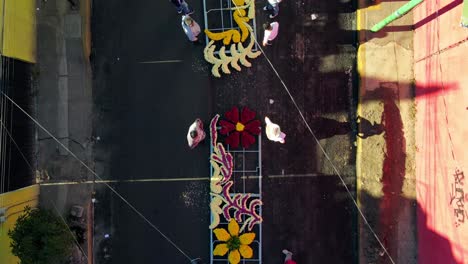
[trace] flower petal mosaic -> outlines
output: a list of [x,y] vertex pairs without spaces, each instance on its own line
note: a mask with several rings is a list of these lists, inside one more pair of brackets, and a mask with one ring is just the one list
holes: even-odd
[[[241,111],[236,107],[234,107],[226,113],[223,120],[219,120],[221,116],[217,115],[210,121],[210,131],[212,152],[210,158],[210,162],[212,169],[212,175],[210,185],[210,192],[211,200],[210,204],[211,216],[211,223],[209,227],[212,231],[216,239],[216,244],[212,252],[213,256],[227,256],[227,260],[232,264],[240,263],[242,258],[247,259],[253,258],[255,254],[253,249],[250,245],[254,242],[257,235],[253,230],[255,225],[262,223],[263,219],[259,213],[262,202],[260,199],[253,197],[251,193],[231,193],[231,188],[234,184],[233,174],[234,164],[234,160],[232,154],[228,152],[222,143],[218,142],[218,127],[220,135],[225,136],[225,143],[230,145],[230,147],[238,147],[232,144],[236,141],[230,141],[230,137],[238,137],[243,147],[251,145],[256,141],[254,135],[260,134],[260,121],[255,119],[256,113],[248,108],[244,106]],[[221,223],[228,223],[221,225],[226,227],[219,227]]]
[[[231,29],[220,32],[213,32],[207,29],[205,31],[206,36],[211,40],[204,50],[204,57],[206,61],[213,65],[211,71],[212,75],[216,77],[221,77],[220,68],[223,74],[231,74],[229,66],[238,71],[242,71],[239,63],[246,67],[251,67],[251,63],[246,58],[253,59],[261,55],[261,51],[252,51],[255,43],[255,38],[253,35],[253,28],[247,23],[255,17],[255,0],[232,0],[234,6],[231,10],[234,21],[239,29]],[[215,43],[222,41],[222,45],[218,48]],[[245,46],[241,43],[245,43],[249,39],[250,39],[249,43]]]

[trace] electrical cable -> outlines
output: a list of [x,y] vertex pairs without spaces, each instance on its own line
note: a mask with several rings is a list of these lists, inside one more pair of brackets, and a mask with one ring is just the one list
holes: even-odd
[[[9,157],[8,176],[7,180],[8,186],[7,184],[6,188],[7,193],[10,189],[10,184],[11,166],[11,161],[12,157],[11,152],[12,148],[10,142],[9,147]],[[13,108],[11,104],[11,102],[9,106],[10,118],[10,130],[14,131],[13,130]],[[12,76],[15,76],[14,67],[15,65],[13,60],[12,69]],[[9,89],[10,91],[14,89]],[[7,131],[8,133],[8,128]],[[34,175],[33,173],[32,175]]]
[[[52,199],[48,199],[52,204],[57,214],[60,218],[67,228],[68,231],[84,256],[85,256],[86,260],[88,260],[88,257],[79,243],[77,239],[72,231],[66,221],[61,214],[55,204]],[[87,231],[90,232],[90,230]]]
[[[8,96],[2,92],[3,96],[6,98],[37,125],[39,127],[51,137],[62,147],[83,166],[98,179],[103,180],[99,175],[80,159],[50,132],[44,127],[34,118],[30,115],[22,108]],[[157,227],[125,198],[111,186],[105,182],[101,182],[106,186],[126,204],[138,215],[148,224],[162,236],[181,253],[189,260],[193,260],[181,249],[168,237]]]
[[[4,148],[6,148],[5,136],[4,135],[5,133],[3,128],[0,128],[0,193],[5,193],[5,162],[6,158],[4,155]],[[7,84],[6,83],[8,79],[8,74],[7,69],[6,58],[2,56],[2,61],[1,65],[2,71],[2,78],[0,86],[1,91],[7,92],[6,88]],[[0,103],[0,120],[4,120],[4,110],[5,102],[4,98],[1,98]],[[4,195],[3,194],[0,200],[0,207],[4,207],[5,201]],[[0,234],[3,234],[4,228],[3,230],[3,224],[0,230]]]
[[[2,152],[3,146],[3,128],[0,128],[0,180],[0,194],[4,194],[3,183],[3,176],[2,174],[3,166],[1,165],[3,160]],[[1,60],[1,76],[0,91],[4,91],[5,74],[4,67],[4,58],[2,55]],[[0,98],[0,120],[3,120],[2,115],[3,117],[3,102],[4,98]],[[1,195],[0,200],[0,207],[4,207],[4,195]],[[0,227],[0,235],[2,235],[4,230],[2,224]]]
[[[55,204],[51,199],[47,199],[50,201],[54,208],[57,214],[63,222],[67,227],[68,230],[75,242],[87,260],[88,260],[88,256],[80,245],[77,240],[70,228],[61,214]],[[16,142],[12,136],[12,135],[5,126],[3,122],[3,121],[0,120],[2,127],[4,127],[6,132],[10,138],[10,139],[14,144],[21,155],[32,172],[34,172],[34,169],[27,159],[22,150],[21,150]]]
[[[340,173],[323,147],[308,123],[296,101],[278,72],[262,48],[257,39],[256,36],[253,36],[255,42],[267,61],[273,71],[278,78],[294,105],[304,123],[316,142],[342,183],[365,223],[368,227],[392,263],[395,263],[386,249],[369,223],[363,212],[362,212]],[[31,116],[7,95],[2,91],[5,98],[6,98],[26,115],[38,126],[48,134],[62,147],[85,167],[89,171],[97,178],[102,180],[102,178],[72,152],[55,137],[36,120]],[[105,182],[103,182],[107,187],[123,201],[138,215],[170,243],[184,255],[188,260],[193,260],[183,251],[171,240],[163,233],[137,209],[127,200],[111,186]],[[239,7],[234,1],[234,3],[238,9]],[[239,9],[236,10],[240,13]]]
[[19,146],[16,142],[12,136],[12,135],[5,127],[5,125],[1,119],[0,122],[0,123],[3,128],[5,128],[5,130],[8,135],[15,146],[18,150],[20,154],[28,166],[31,170],[32,173],[34,173],[34,170],[32,166],[24,154],[21,150]]

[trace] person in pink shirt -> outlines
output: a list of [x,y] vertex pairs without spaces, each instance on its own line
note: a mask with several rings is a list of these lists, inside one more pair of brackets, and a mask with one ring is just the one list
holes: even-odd
[[201,141],[205,139],[205,135],[206,135],[203,129],[203,124],[201,120],[200,119],[196,119],[194,123],[190,126],[188,131],[187,138],[188,144],[191,149],[194,149]]
[[273,41],[277,36],[279,27],[279,23],[277,22],[273,22],[269,24],[267,23],[266,22],[263,26],[264,30],[265,30],[264,37],[262,44],[263,46],[270,45],[271,45],[271,41]]
[[293,260],[292,259],[292,255],[294,254],[286,249],[285,249],[282,251],[285,256],[284,264],[298,264]]
[[201,30],[199,24],[193,19],[188,15],[184,15],[183,17],[182,15],[182,20],[181,24],[184,31],[189,40],[195,43],[196,42],[198,42],[198,35],[200,34]]

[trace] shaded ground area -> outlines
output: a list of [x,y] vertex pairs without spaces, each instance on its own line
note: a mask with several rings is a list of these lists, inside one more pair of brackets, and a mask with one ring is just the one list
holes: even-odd
[[311,178],[269,179],[264,180],[264,197],[265,205],[263,229],[264,233],[264,263],[282,263],[282,255],[278,253],[284,248],[291,248],[295,250],[295,259],[300,263],[313,263],[318,260],[322,260],[328,263],[340,263],[347,262],[352,263],[356,262],[354,241],[355,237],[354,209],[346,192],[335,175],[323,175]]
[[34,100],[31,79],[31,64],[1,56],[0,61],[1,74],[0,81],[1,101],[0,114],[0,134],[1,138],[0,142],[1,150],[0,162],[2,183],[0,192],[6,192],[18,189],[30,185],[33,181],[33,171],[35,159],[34,132],[34,126],[31,120],[27,117],[2,94],[4,94],[11,98],[18,105],[29,113],[34,113]]
[[[203,145],[190,152],[185,139],[187,126],[197,117],[207,120],[215,113],[222,114],[233,106],[247,106],[255,110],[261,120],[266,114],[287,133],[286,144],[282,145],[269,142],[263,143],[264,207],[264,263],[281,262],[281,250],[286,247],[293,251],[299,263],[318,261],[329,263],[353,263],[356,259],[356,218],[352,203],[331,166],[321,152],[287,94],[263,57],[252,61],[253,67],[216,80],[209,76],[210,69],[203,58],[203,46],[194,46],[187,41],[180,27],[180,20],[170,3],[150,2],[123,2],[101,3],[95,0],[93,8],[93,46],[92,55],[96,117],[94,135],[102,138],[96,146],[96,171],[106,179],[185,178],[209,176],[208,145]],[[308,122],[351,190],[355,187],[354,124],[354,73],[355,43],[353,27],[354,9],[350,3],[307,1],[303,3],[287,2],[282,4],[280,14],[280,36],[266,52],[290,90]],[[114,187],[189,256],[209,259],[209,238],[208,181],[188,181],[175,182],[137,183],[121,183]],[[109,231],[113,237],[113,263],[187,263],[185,257],[118,198],[101,188],[100,208],[102,217],[96,227],[96,238]],[[202,25],[201,3],[191,3],[196,11],[194,17]],[[257,22],[258,27],[267,19],[258,3]],[[142,63],[140,62],[179,60],[171,63]],[[309,18],[312,12],[318,13],[319,18],[313,21]]]

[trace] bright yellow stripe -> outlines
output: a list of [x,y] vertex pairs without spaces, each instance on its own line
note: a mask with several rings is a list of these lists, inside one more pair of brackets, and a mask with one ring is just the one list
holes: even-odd
[[3,40],[1,53],[5,56],[33,63],[36,62],[36,0],[3,0],[4,4],[4,12],[0,13],[1,18],[0,21],[3,21],[3,28],[1,29],[3,34]]
[[4,14],[4,2],[7,0],[0,0],[0,53],[3,53],[3,40],[4,22],[5,19]]

